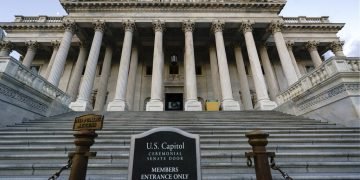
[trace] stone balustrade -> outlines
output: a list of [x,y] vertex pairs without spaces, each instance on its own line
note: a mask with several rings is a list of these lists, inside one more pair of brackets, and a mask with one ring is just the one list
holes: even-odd
[[318,85],[326,83],[326,81],[338,73],[347,72],[360,72],[360,58],[350,58],[332,57],[317,68],[311,72],[304,76],[286,90],[277,96],[277,100],[279,104],[282,104],[297,97],[302,94]]
[[18,82],[23,83],[28,86],[44,95],[45,95],[57,101],[66,106],[70,104],[71,100],[70,96],[69,96],[65,93],[50,83],[45,79],[39,75],[28,68],[24,66],[20,62],[15,59],[11,57],[0,57],[0,72],[16,79]]
[[298,16],[300,17],[283,17],[284,22],[287,23],[330,23],[329,18],[328,16],[314,17]]
[[40,22],[55,23],[62,23],[64,17],[62,16],[31,16],[27,16],[15,15],[15,20],[14,22],[32,23]]

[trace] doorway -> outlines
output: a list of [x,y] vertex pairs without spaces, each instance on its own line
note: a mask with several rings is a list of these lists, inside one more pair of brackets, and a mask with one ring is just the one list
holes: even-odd
[[183,94],[181,93],[166,93],[165,96],[165,111],[183,111]]

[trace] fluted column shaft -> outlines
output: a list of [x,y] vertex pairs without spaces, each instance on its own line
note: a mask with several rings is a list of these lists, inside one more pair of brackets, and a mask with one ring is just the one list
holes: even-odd
[[55,40],[56,41],[52,41],[51,43],[53,47],[53,52],[48,65],[44,76],[47,80],[49,76],[51,71],[52,66],[53,66],[56,55],[59,49],[60,43],[59,41]]
[[266,46],[261,44],[259,50],[265,74],[266,74],[265,79],[266,79],[268,83],[267,83],[269,90],[270,98],[272,101],[276,101],[277,94],[280,92],[279,87],[276,78],[273,68],[273,67],[270,61]]
[[308,41],[305,45],[306,49],[307,48],[313,62],[315,67],[317,68],[318,67],[322,64],[322,60],[318,52],[317,47],[319,44],[319,42],[315,41]]
[[111,67],[111,63],[113,52],[112,48],[109,44],[106,48],[105,53],[104,61],[103,62],[100,80],[98,83],[98,91],[96,96],[96,100],[94,108],[94,111],[103,111],[105,103],[107,93],[108,81],[110,74]]
[[10,41],[0,41],[0,57],[3,56],[9,56],[11,51],[12,51],[13,45]]
[[129,74],[126,97],[128,105],[129,110],[134,110],[134,105],[133,105],[135,93],[136,78],[138,65],[138,49],[135,47],[133,47],[131,53],[131,58]]
[[123,44],[120,63],[118,76],[114,100],[110,103],[109,104],[107,110],[110,111],[123,111],[127,109],[126,104],[126,94],[128,78],[130,61],[132,42],[133,32],[135,27],[135,23],[131,21],[127,21],[123,23],[125,31],[124,41]]
[[63,70],[64,69],[67,57],[71,44],[74,33],[76,29],[76,26],[74,22],[70,21],[67,21],[63,23],[63,24],[65,28],[65,32],[58,51],[55,58],[54,63],[51,69],[50,76],[49,74],[48,81],[51,83],[55,86],[58,86]]
[[253,109],[253,105],[252,103],[250,90],[248,82],[248,80],[245,68],[242,51],[240,46],[235,46],[234,50],[235,54],[237,68],[240,82],[240,89],[242,101],[244,106],[245,110],[251,110]]
[[84,69],[85,61],[87,57],[88,53],[88,48],[86,44],[82,44],[80,47],[79,54],[73,71],[70,79],[69,84],[67,91],[67,94],[71,96],[72,97],[72,101],[76,100],[76,96],[77,97],[81,79],[83,70]]
[[296,75],[297,73],[298,78],[301,78],[301,73],[299,69],[298,64],[297,64],[295,56],[293,52],[293,48],[294,42],[290,41],[287,41],[286,43],[288,50],[289,53],[292,61],[292,63],[295,69]]
[[296,82],[297,82],[298,78],[289,53],[283,36],[281,31],[282,25],[281,23],[277,22],[272,22],[274,23],[270,24],[270,28],[272,32],[275,42],[278,52],[283,70],[289,86]]
[[216,100],[220,100],[221,99],[221,95],[220,93],[221,89],[219,79],[219,70],[217,60],[216,50],[214,46],[212,44],[209,49],[210,63],[211,73],[213,89],[214,97]]
[[23,61],[23,65],[26,67],[30,68],[30,67],[35,56],[39,45],[36,41],[27,41],[25,44],[28,46],[26,55],[25,56]]

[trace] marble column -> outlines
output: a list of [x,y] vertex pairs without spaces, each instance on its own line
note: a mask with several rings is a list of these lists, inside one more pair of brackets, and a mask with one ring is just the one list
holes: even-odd
[[211,73],[213,89],[214,96],[215,100],[219,100],[220,102],[221,96],[220,92],[221,90],[219,76],[219,71],[218,67],[216,49],[214,45],[210,45],[209,50],[210,63]]
[[27,51],[25,56],[23,60],[23,65],[26,67],[30,68],[31,65],[34,58],[36,54],[36,52],[39,46],[39,43],[36,41],[26,41],[25,43],[27,47]]
[[272,22],[269,27],[269,28],[273,35],[277,49],[280,59],[283,71],[287,80],[287,82],[289,86],[293,84],[298,81],[298,77],[296,73],[295,69],[293,65],[292,60],[288,51],[283,35],[281,31],[283,26],[283,24],[277,21],[276,22]]
[[100,52],[103,36],[105,29],[105,22],[103,21],[98,20],[94,22],[95,30],[95,32],[93,40],[88,58],[84,75],[82,79],[81,85],[80,88],[79,95],[76,101],[71,103],[69,107],[75,111],[91,111],[93,108],[91,104],[91,95],[93,88],[94,81],[96,73],[96,69]]
[[134,100],[135,92],[136,81],[138,64],[138,49],[137,47],[133,47],[131,51],[131,58],[129,74],[127,88],[126,93],[126,97],[129,110],[133,110],[134,106],[133,104]]
[[245,66],[243,58],[242,50],[240,46],[238,45],[237,44],[234,48],[235,55],[237,68],[238,74],[239,75],[240,87],[241,97],[244,107],[245,110],[251,110],[253,109],[253,105],[252,103],[250,90],[248,82],[248,77],[246,73]]
[[74,69],[70,78],[69,85],[67,89],[67,93],[72,99],[72,101],[75,101],[77,97],[81,79],[83,70],[84,69],[85,61],[88,55],[88,44],[84,43],[81,43],[80,46],[79,53]]
[[94,108],[94,111],[102,111],[104,110],[104,106],[106,102],[106,97],[108,92],[107,87],[108,89],[108,81],[110,74],[111,67],[111,63],[113,52],[112,47],[109,45],[107,45],[105,52],[104,62],[103,60],[101,75],[100,80],[98,83],[98,91],[96,96],[96,100]]
[[239,102],[235,101],[233,97],[229,71],[228,66],[225,48],[223,36],[223,31],[225,23],[221,21],[217,20],[212,23],[212,30],[215,36],[217,55],[219,71],[220,79],[220,83],[222,95],[222,101],[221,105],[223,111],[235,111],[240,110],[240,106]]
[[56,40],[54,41],[52,41],[51,44],[53,48],[52,56],[51,57],[48,65],[44,76],[47,79],[48,78],[51,71],[52,66],[53,66],[56,55],[58,51],[60,45],[60,41]]
[[186,94],[185,111],[202,111],[202,104],[197,99],[197,84],[196,80],[195,63],[194,47],[193,40],[193,34],[195,23],[190,20],[185,20],[182,25],[182,29],[185,34],[185,54],[184,58],[185,64],[185,82]]
[[129,71],[130,59],[132,46],[133,32],[135,28],[135,22],[133,21],[128,20],[123,22],[123,26],[125,31],[125,36],[124,38],[122,50],[120,63],[118,77],[116,87],[114,100],[109,103],[107,109],[107,111],[123,111],[127,110],[126,97],[127,84]]
[[13,46],[13,44],[9,41],[0,41],[0,57],[3,56],[9,56],[12,50]]
[[151,97],[150,101],[146,104],[146,111],[164,111],[164,103],[162,102],[163,90],[163,71],[164,67],[163,50],[163,32],[165,29],[165,22],[158,20],[153,22],[153,27],[155,34],[154,46],[153,61],[152,79],[151,86]]
[[59,86],[60,79],[64,69],[67,57],[71,44],[74,33],[76,29],[76,23],[72,21],[68,20],[63,23],[64,29],[65,27],[65,32],[58,51],[55,58],[54,63],[51,69],[50,74],[47,80],[55,86]]
[[331,42],[329,46],[332,51],[335,55],[336,56],[344,57],[345,55],[343,51],[342,45],[343,47],[343,42],[339,41],[334,41],[332,42]]
[[317,47],[319,44],[319,42],[315,41],[308,41],[305,45],[305,46],[308,50],[308,51],[310,54],[312,60],[316,69],[318,67],[322,64],[322,60],[318,52]]
[[250,63],[251,67],[254,84],[257,98],[257,102],[255,106],[255,109],[260,110],[271,110],[277,107],[277,104],[269,99],[269,98],[266,85],[262,71],[255,43],[254,38],[252,33],[253,29],[252,25],[253,23],[249,21],[246,21],[241,24],[241,31],[243,32],[245,39]]
[[297,63],[296,60],[295,56],[293,52],[293,50],[294,42],[292,41],[287,41],[286,43],[288,50],[289,53],[292,61],[292,63],[295,69],[296,75],[297,73],[298,78],[302,78],[300,77],[302,76]]
[[264,45],[260,45],[259,50],[261,59],[265,74],[265,78],[267,82],[269,92],[271,101],[275,101],[277,100],[277,96],[280,91],[279,88],[274,71],[267,51],[267,47]]

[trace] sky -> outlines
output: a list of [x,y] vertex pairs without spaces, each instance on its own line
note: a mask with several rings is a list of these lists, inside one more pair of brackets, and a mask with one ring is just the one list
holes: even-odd
[[[338,35],[342,41],[345,41],[344,50],[346,56],[360,57],[360,0],[288,0],[286,5],[280,15],[288,17],[299,16],[313,16],[317,17],[322,16],[330,16],[330,21],[336,23],[346,23],[345,27],[338,33]],[[57,16],[66,15],[66,13],[63,9],[58,0],[3,0],[0,4],[0,22],[9,22],[14,20],[14,15],[36,16],[40,15]]]

